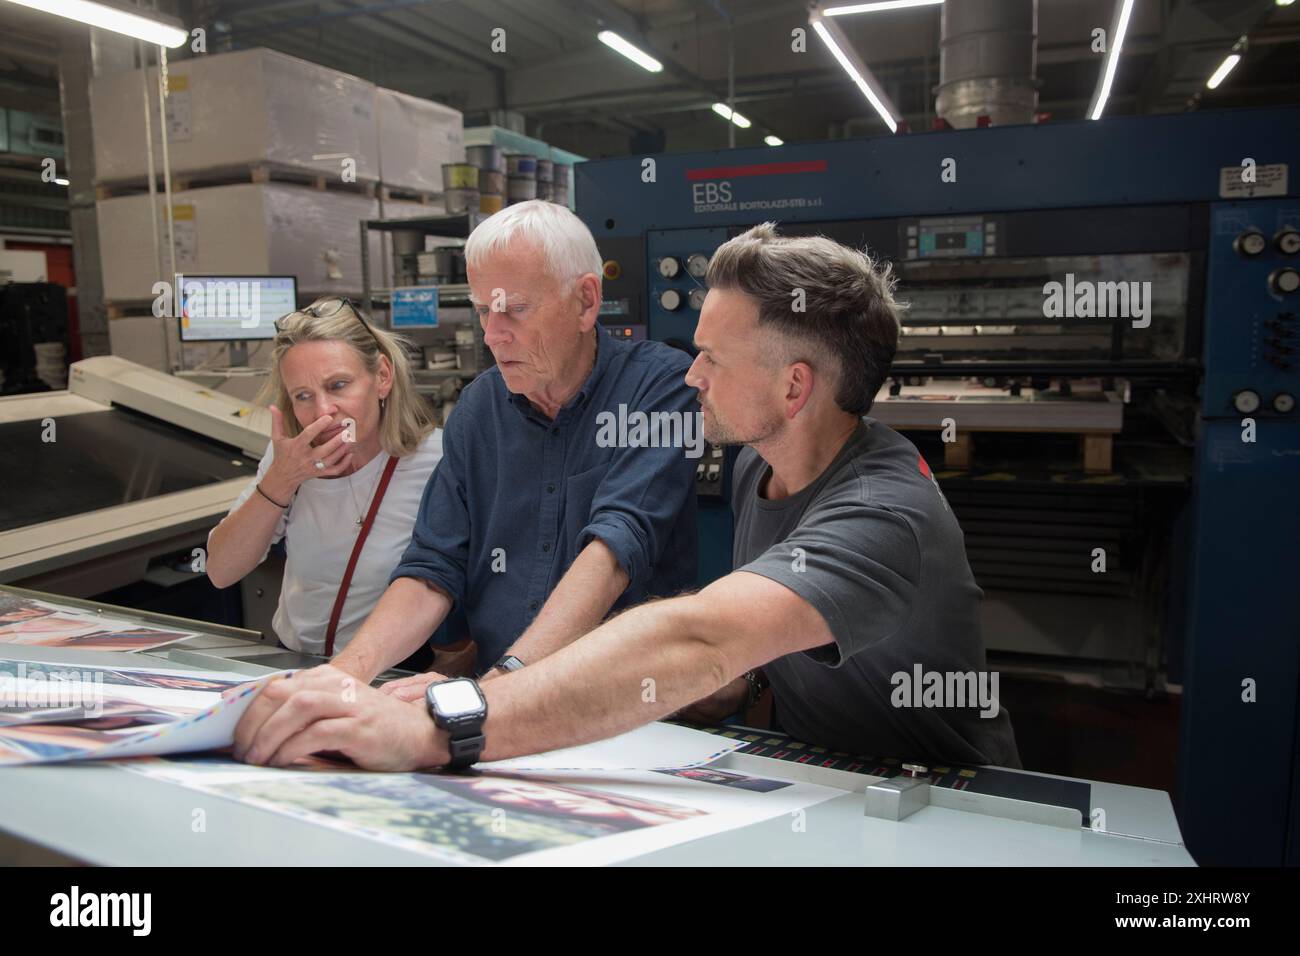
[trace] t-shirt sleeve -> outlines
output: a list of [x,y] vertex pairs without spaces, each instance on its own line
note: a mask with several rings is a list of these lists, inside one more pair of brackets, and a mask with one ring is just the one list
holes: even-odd
[[802,597],[822,615],[834,638],[834,643],[805,651],[813,660],[834,667],[864,649],[893,635],[909,620],[919,583],[921,563],[918,542],[909,524],[893,511],[845,497],[815,505],[792,534],[739,569],[761,575],[784,585]]
[[[241,507],[252,495],[257,494],[257,485],[263,479],[273,460],[274,445],[268,441],[267,448],[258,466],[256,476],[246,485],[228,511],[228,515],[233,513]],[[291,499],[288,507],[282,510],[267,548],[259,561],[264,560],[269,551],[271,546],[281,541],[285,535],[293,505],[293,499]]]

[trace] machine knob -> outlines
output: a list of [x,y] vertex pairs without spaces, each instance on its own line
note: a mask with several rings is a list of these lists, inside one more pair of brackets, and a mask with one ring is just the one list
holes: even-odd
[[659,300],[660,304],[665,310],[674,311],[680,307],[682,299],[680,293],[674,289],[669,289],[660,294]]
[[1232,403],[1234,408],[1241,414],[1251,414],[1259,409],[1261,403],[1260,396],[1253,390],[1246,389],[1239,391],[1233,395]]
[[1279,231],[1275,238],[1275,245],[1278,251],[1284,255],[1291,256],[1300,253],[1300,231],[1292,227],[1287,227]]
[[688,303],[691,308],[698,311],[702,309],[707,292],[707,290],[700,288],[695,288],[690,291],[688,295]]
[[1263,233],[1254,229],[1250,229],[1237,236],[1234,242],[1234,248],[1238,254],[1249,257],[1255,257],[1264,252],[1267,246],[1267,241]]
[[1272,401],[1272,406],[1275,411],[1284,414],[1289,414],[1295,409],[1295,400],[1294,396],[1288,393],[1280,393],[1275,395]]
[[659,260],[658,267],[659,274],[664,278],[671,279],[678,275],[681,267],[679,261],[673,257],[665,257]]
[[1291,294],[1300,289],[1300,272],[1293,268],[1286,267],[1275,270],[1269,277],[1269,286],[1276,294]]
[[707,274],[709,259],[707,255],[697,253],[689,256],[686,262],[687,272],[693,277],[699,279],[703,279]]

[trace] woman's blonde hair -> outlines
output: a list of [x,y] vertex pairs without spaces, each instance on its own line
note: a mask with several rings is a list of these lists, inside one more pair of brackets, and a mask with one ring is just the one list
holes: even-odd
[[385,453],[399,457],[412,453],[435,427],[432,411],[417,391],[405,351],[406,341],[394,333],[376,327],[362,316],[351,301],[332,296],[316,300],[307,309],[338,305],[337,312],[318,317],[305,310],[291,312],[277,321],[270,364],[270,374],[258,397],[260,404],[275,404],[282,412],[284,433],[291,438],[302,432],[279,368],[283,357],[293,345],[314,341],[341,341],[351,347],[371,374],[378,374],[381,354],[388,358],[393,373],[392,388],[381,410],[380,441]]

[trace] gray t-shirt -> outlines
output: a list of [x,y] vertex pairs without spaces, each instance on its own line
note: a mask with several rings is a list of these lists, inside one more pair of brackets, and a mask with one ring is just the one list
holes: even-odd
[[962,531],[914,444],[881,423],[866,417],[835,459],[819,477],[795,495],[775,501],[761,497],[772,470],[751,447],[740,453],[732,484],[736,524],[732,566],[781,583],[808,601],[825,619],[835,643],[778,658],[763,667],[775,692],[775,715],[783,730],[805,741],[856,754],[1017,767],[1020,762],[1008,711],[993,705],[997,691],[987,668],[980,626],[981,592],[968,565]]

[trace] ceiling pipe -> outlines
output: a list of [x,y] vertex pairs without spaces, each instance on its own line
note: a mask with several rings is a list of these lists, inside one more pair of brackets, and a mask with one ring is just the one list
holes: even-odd
[[1037,32],[1037,0],[946,0],[941,12],[940,79],[937,89],[936,114],[955,128],[976,127],[979,117],[986,116],[993,125],[1025,124],[1034,122],[1038,100],[1036,72]]

